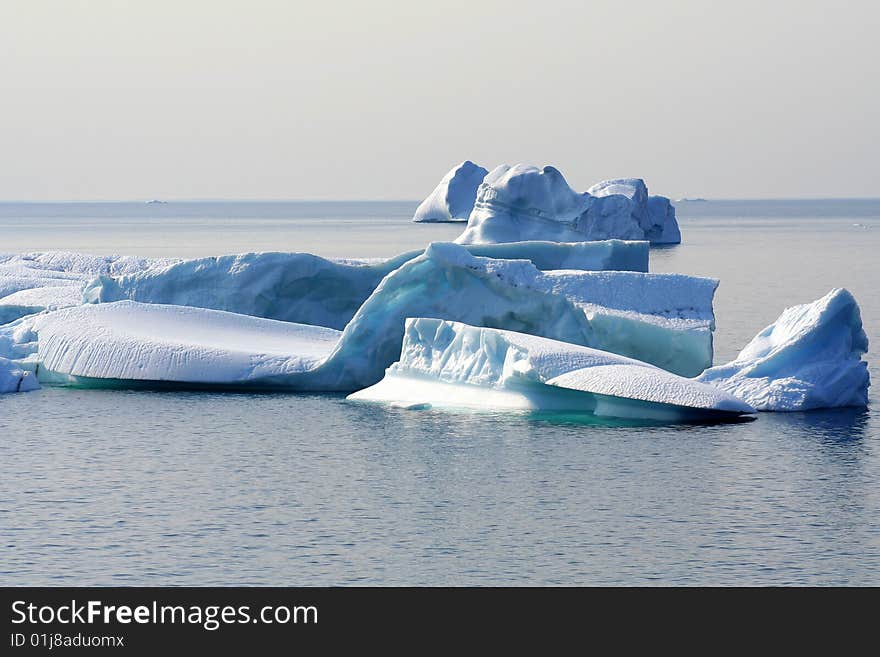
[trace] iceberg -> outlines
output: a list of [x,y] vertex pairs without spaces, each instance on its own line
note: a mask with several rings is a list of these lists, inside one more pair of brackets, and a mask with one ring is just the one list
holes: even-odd
[[868,340],[862,325],[859,306],[851,293],[844,289],[835,289],[814,302],[786,309],[776,321],[758,334],[731,362],[708,369],[697,380],[716,386],[744,400],[760,411],[803,411],[811,409],[867,405],[867,394],[870,383],[866,362],[861,359],[868,349]]
[[[228,311],[260,317],[343,329],[384,277],[424,253],[418,249],[387,260],[371,261],[335,261],[304,253],[253,253],[179,261],[164,267],[152,267],[122,276],[101,276],[86,284],[81,296],[88,303],[104,303],[127,299],[147,303],[188,306]],[[466,247],[471,254],[485,257],[530,260],[538,269],[612,270],[646,272],[648,267],[648,243],[610,240],[572,244],[543,242],[473,245]]]
[[475,256],[462,246],[436,242],[383,278],[341,333],[333,329],[193,307],[139,303],[128,300],[65,309],[25,318],[17,343],[30,343],[35,332],[40,380],[81,385],[128,385],[132,382],[172,382],[186,384],[284,388],[294,390],[350,392],[378,382],[388,366],[398,359],[407,317],[436,317],[494,328],[509,329],[622,354],[686,375],[696,374],[712,363],[712,301],[717,281],[686,276],[632,272],[558,270],[542,272],[529,260],[506,260]]
[[462,244],[491,243],[530,240],[545,240],[567,242],[610,239],[643,240],[659,244],[680,243],[680,234],[673,207],[667,197],[649,196],[647,187],[642,179],[617,179],[598,183],[585,193],[574,192],[557,168],[547,166],[542,168],[518,164],[513,166],[501,165],[487,175],[480,186],[465,230],[456,242]]
[[0,357],[0,393],[23,392],[34,390],[40,387],[36,377],[29,371],[20,367],[17,363],[6,358]]
[[413,222],[446,222],[467,221],[474,204],[478,188],[489,171],[469,161],[464,161],[448,172],[429,196],[423,200],[416,210],[413,218]]
[[453,408],[543,410],[592,413],[604,417],[666,421],[692,421],[732,418],[755,411],[749,405],[717,388],[675,375],[645,363],[598,350],[516,332],[467,325],[459,322],[428,318],[409,318],[406,323],[400,360],[390,366],[379,383],[349,395],[348,400],[389,403],[410,408],[447,407]]

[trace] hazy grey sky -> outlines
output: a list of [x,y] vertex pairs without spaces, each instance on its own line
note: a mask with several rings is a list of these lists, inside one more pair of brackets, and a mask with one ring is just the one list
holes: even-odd
[[0,199],[247,198],[419,198],[427,194],[450,166],[467,157],[489,168],[499,163],[554,164],[581,191],[604,177],[641,176],[655,193],[720,197],[880,196],[880,3],[872,1],[802,2],[621,1],[595,2],[445,0],[436,2],[371,0],[359,2],[183,0],[0,0]]

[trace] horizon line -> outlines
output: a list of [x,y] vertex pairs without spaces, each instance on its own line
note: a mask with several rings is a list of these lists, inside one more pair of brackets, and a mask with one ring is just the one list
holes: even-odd
[[[197,197],[193,198],[106,198],[84,199],[0,199],[0,204],[17,204],[105,203],[133,203],[161,205],[175,203],[422,203],[419,199],[342,198],[338,199],[322,198],[252,198]],[[672,203],[759,201],[770,202],[799,201],[880,201],[880,195],[876,196],[812,196],[748,197],[706,197],[696,196],[677,199],[668,197]]]

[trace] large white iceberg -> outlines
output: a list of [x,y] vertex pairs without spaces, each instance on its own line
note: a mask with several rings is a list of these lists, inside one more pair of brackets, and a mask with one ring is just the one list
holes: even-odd
[[642,179],[621,179],[605,181],[594,186],[586,193],[577,193],[569,185],[559,170],[549,166],[541,168],[518,164],[513,166],[501,165],[487,175],[477,191],[477,196],[465,230],[455,242],[465,244],[507,242],[526,240],[546,240],[566,242],[609,239],[647,240],[653,243],[679,243],[680,235],[673,207],[667,198],[650,195]]
[[[717,281],[678,275],[564,270],[541,272],[528,260],[504,260],[473,256],[462,246],[437,242],[384,278],[342,332],[204,309],[124,301],[65,309],[29,318],[31,334],[36,332],[40,378],[90,385],[96,380],[114,383],[130,381],[277,387],[289,389],[352,391],[375,383],[399,356],[407,316],[440,317],[476,325],[515,330],[622,354],[686,375],[696,374],[712,363],[712,299]],[[22,333],[22,340],[33,341],[30,333]]]
[[407,319],[400,360],[392,365],[379,383],[350,395],[349,400],[382,402],[411,407],[435,407],[544,410],[590,412],[598,416],[669,421],[719,419],[754,412],[747,404],[717,388],[675,375],[645,363],[606,352],[515,332],[467,325],[462,323],[430,318]]
[[709,369],[699,377],[700,381],[717,386],[744,400],[759,410],[772,411],[801,411],[819,408],[854,406],[866,406],[870,381],[866,363],[861,359],[868,347],[868,339],[863,329],[858,305],[850,292],[844,289],[834,289],[819,300],[786,309],[776,321],[758,334],[732,362]]
[[474,204],[478,188],[489,171],[469,161],[464,161],[449,171],[429,196],[424,199],[416,210],[413,218],[413,222],[442,222],[467,221]]
[[[424,252],[420,250],[405,253],[387,260],[372,261],[335,261],[304,253],[254,253],[186,260],[121,276],[101,276],[86,285],[82,295],[87,302],[103,303],[127,299],[141,302],[189,306],[228,311],[261,317],[343,329],[384,277]],[[474,245],[466,247],[471,254],[487,257],[530,260],[538,269],[616,270],[646,272],[648,267],[647,242],[608,241],[570,244],[544,242]]]

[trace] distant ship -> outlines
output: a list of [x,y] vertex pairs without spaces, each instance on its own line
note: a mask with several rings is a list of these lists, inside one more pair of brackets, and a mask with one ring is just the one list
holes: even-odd
[[698,198],[681,197],[683,198],[676,199],[675,202],[707,202],[707,200],[708,199],[696,197]]
[[167,201],[166,201],[154,199],[149,201],[148,200],[147,204],[167,204]]

